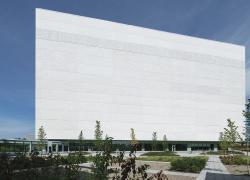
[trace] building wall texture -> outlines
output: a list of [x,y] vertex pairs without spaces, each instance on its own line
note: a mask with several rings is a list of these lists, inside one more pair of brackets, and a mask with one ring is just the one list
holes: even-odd
[[219,133],[226,125],[226,118],[235,120],[241,131],[243,126],[242,110],[244,109],[245,97],[245,48],[241,46],[175,34],[128,25],[52,11],[37,9],[36,14],[36,134],[39,126],[44,126],[48,139],[76,139],[82,129],[85,139],[93,139],[94,133],[95,121],[100,119],[103,132],[116,139],[130,139],[130,128],[134,128],[137,139],[146,140],[152,138],[152,132],[156,131],[160,140],[165,133],[170,140],[218,140]]

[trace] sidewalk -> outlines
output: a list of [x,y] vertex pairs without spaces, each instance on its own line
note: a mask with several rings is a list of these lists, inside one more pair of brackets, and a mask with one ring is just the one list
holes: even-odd
[[205,180],[206,176],[207,173],[228,174],[229,174],[229,173],[226,168],[222,163],[219,157],[215,155],[214,156],[210,155],[208,160],[206,166],[200,173],[197,179],[198,180]]

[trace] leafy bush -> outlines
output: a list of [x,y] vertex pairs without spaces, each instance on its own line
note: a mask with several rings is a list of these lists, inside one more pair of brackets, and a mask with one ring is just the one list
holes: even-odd
[[113,158],[111,154],[112,152],[112,138],[109,137],[104,140],[105,141],[100,141],[99,144],[99,148],[102,148],[102,151],[99,151],[95,154],[97,155],[93,157],[93,172],[95,176],[96,180],[103,180],[107,179],[107,177],[110,172],[108,168],[108,166],[112,165],[112,160]]
[[13,160],[11,164],[12,164],[14,170],[15,169],[19,169],[17,170],[23,169],[27,169],[31,167],[32,165],[31,160],[29,158],[22,154],[18,154]]
[[6,154],[0,154],[0,179],[4,179],[8,180],[12,178],[11,177],[13,176],[13,168],[10,157]]
[[192,172],[197,173],[201,171],[205,166],[206,162],[208,158],[206,157],[183,157],[172,161],[171,164],[171,169],[173,170],[185,172]]
[[72,152],[69,154],[74,155],[81,155],[79,154],[84,155],[90,155],[91,153],[90,152],[82,151],[80,152]]
[[37,156],[32,156],[31,159],[32,166],[30,166],[34,168],[39,167],[45,167],[50,165],[49,161],[46,161],[45,158]]
[[165,151],[163,152],[148,152],[141,155],[142,156],[178,156],[175,152],[169,151]]
[[[128,157],[125,161],[124,159],[123,161],[124,153],[120,153],[121,158],[118,158],[121,163],[120,167],[121,169],[120,173],[116,173],[116,175],[111,179],[116,180],[135,179],[150,179],[154,178],[153,176],[150,178],[148,178],[148,175],[146,171],[149,167],[149,165],[145,164],[144,164],[140,166],[136,166],[136,157],[135,153],[137,148],[136,144],[131,146],[131,150],[129,154],[129,159]],[[161,180],[165,180],[162,178],[165,177],[160,175],[163,173],[161,173],[157,176],[154,177],[162,177]]]
[[80,154],[74,154],[70,153],[68,156],[64,157],[67,161],[74,163],[83,163],[87,162],[87,158],[84,156]]
[[225,164],[228,165],[247,165],[247,159],[248,157],[250,162],[250,157],[245,156],[241,155],[237,155],[233,156],[231,155],[229,156],[220,156],[221,161]]
[[81,173],[80,170],[79,163],[86,162],[86,158],[80,154],[78,155],[72,155],[70,154],[65,158],[58,155],[46,157],[42,157],[32,154],[30,158],[24,154],[17,154],[16,158],[11,157],[7,154],[0,154],[0,179],[13,180],[33,180],[34,178],[38,180],[48,179],[58,179],[63,180],[76,179],[81,176],[88,177],[86,176],[91,176],[85,173]]

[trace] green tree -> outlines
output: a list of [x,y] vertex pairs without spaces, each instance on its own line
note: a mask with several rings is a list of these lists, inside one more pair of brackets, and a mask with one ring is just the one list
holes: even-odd
[[162,143],[163,147],[163,151],[168,151],[168,146],[166,134],[164,134],[163,139],[163,145]]
[[245,118],[245,129],[244,136],[245,134],[245,139],[248,145],[249,145],[250,137],[250,99],[247,101],[249,101],[246,105],[246,111],[243,111],[243,115]]
[[153,132],[152,135],[152,150],[156,150],[157,138],[157,132]]
[[101,130],[101,126],[100,121],[96,120],[95,133],[95,144],[98,150],[100,149],[100,145],[102,140],[103,131]]
[[[245,132],[244,132],[246,144],[247,155],[248,157],[249,152],[249,148],[250,134],[250,99],[248,99],[248,103],[246,105],[246,111],[243,111],[243,114],[245,118]],[[250,174],[249,164],[249,160],[247,157],[247,165],[248,175]]]
[[38,146],[38,150],[41,151],[45,148],[46,142],[47,142],[46,133],[43,126],[41,126],[38,131],[38,141],[39,139]]
[[138,142],[136,138],[136,136],[134,128],[129,129],[131,130],[131,135],[130,133],[131,141],[131,145],[135,147],[139,146],[138,145]]
[[223,132],[220,132],[219,141],[219,146],[221,150],[223,150],[225,156],[227,149],[228,151],[229,144],[228,140],[225,138],[227,137],[225,137]]
[[83,141],[84,139],[82,130],[81,129],[79,136],[78,135],[79,145],[79,152],[81,153],[83,146]]
[[240,138],[240,135],[238,131],[238,126],[236,126],[234,121],[232,121],[229,119],[227,119],[227,126],[228,127],[224,128],[224,133],[223,133],[225,137],[225,138],[228,142],[229,143],[229,147],[232,149],[237,140],[241,139]]
[[111,155],[112,151],[112,137],[107,137],[105,140],[100,142],[100,150],[102,151],[98,151],[94,157],[93,158],[93,168],[92,170],[94,174],[96,180],[107,180],[108,178],[108,174],[110,173],[108,169],[109,166],[112,165],[112,160],[116,158]]

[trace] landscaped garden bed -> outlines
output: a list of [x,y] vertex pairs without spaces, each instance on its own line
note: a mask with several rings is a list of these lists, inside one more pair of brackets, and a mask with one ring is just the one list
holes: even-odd
[[248,162],[250,162],[250,157],[248,157],[244,155],[229,155],[227,156],[220,156],[220,158],[222,162],[226,167],[231,174],[238,175],[246,175],[248,174],[247,163]]
[[229,155],[233,154],[238,155],[242,155],[245,153],[238,151],[224,151],[221,150],[217,151],[209,151],[201,154],[208,155]]
[[201,171],[205,166],[208,159],[209,158],[205,156],[189,157],[170,156],[148,156],[146,157],[142,157],[138,158],[138,160],[149,161],[155,161],[166,162],[170,162],[171,166],[170,170],[172,170],[184,172],[190,172],[197,173]]
[[230,155],[228,156],[220,156],[220,158],[223,163],[223,164],[228,165],[247,165],[247,158],[250,163],[250,157],[248,157],[244,155],[233,155],[235,156]]

